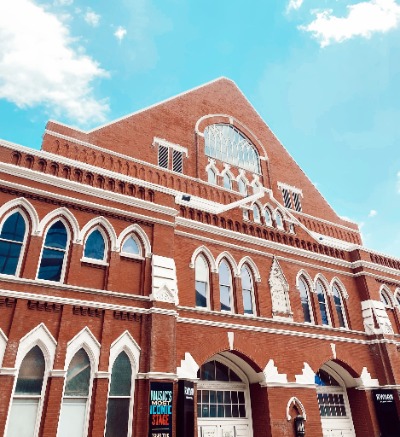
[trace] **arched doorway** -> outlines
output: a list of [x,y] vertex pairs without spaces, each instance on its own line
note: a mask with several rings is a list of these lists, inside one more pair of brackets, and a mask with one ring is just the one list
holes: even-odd
[[249,382],[244,372],[235,364],[223,356],[218,355],[211,360],[202,365],[198,372],[197,397],[198,437],[253,437],[252,427],[250,394],[249,389]]
[[315,374],[315,382],[317,386],[317,395],[322,425],[323,437],[354,437],[356,436],[352,419],[351,411],[345,384],[340,375],[331,367],[325,365]]

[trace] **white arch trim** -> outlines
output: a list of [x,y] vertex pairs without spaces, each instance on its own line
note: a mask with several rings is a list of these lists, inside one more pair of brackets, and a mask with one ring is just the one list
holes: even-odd
[[397,306],[399,306],[400,304],[400,288],[396,288],[394,295],[394,301]]
[[113,227],[107,219],[102,216],[96,217],[90,220],[82,229],[79,234],[78,241],[79,244],[83,244],[87,237],[87,233],[91,230],[97,227],[102,228],[105,230],[110,240],[111,246],[111,251],[117,251],[117,239],[115,231]]
[[141,350],[137,343],[127,330],[119,336],[111,345],[109,359],[109,371],[111,374],[113,365],[116,359],[121,352],[125,352],[128,356],[130,360],[131,364],[133,368],[133,374],[137,374],[139,367],[139,363]]
[[379,290],[379,296],[383,295],[386,296],[390,303],[390,308],[393,308],[394,306],[394,299],[392,294],[389,288],[384,284],[382,284]]
[[0,208],[0,217],[2,217],[8,212],[13,210],[20,211],[29,217],[32,225],[31,233],[34,235],[38,233],[39,222],[39,218],[37,213],[35,209],[32,205],[27,199],[23,198],[17,198],[3,204]]
[[100,352],[100,344],[88,327],[85,327],[68,342],[65,361],[64,370],[67,371],[70,363],[75,354],[82,348],[85,350],[88,355],[90,361],[91,367],[91,373],[94,374],[98,369],[99,358]]
[[349,297],[349,295],[344,285],[341,280],[337,277],[335,276],[331,281],[330,286],[333,295],[333,287],[336,285],[342,297],[347,300]]
[[226,122],[237,127],[247,137],[248,135],[246,131],[256,140],[257,144],[252,144],[255,146],[259,146],[262,150],[264,154],[264,159],[268,159],[267,155],[266,150],[261,142],[253,132],[245,125],[235,118],[229,115],[225,114],[208,114],[201,117],[196,123],[195,128],[195,132],[200,136],[204,137],[204,132],[200,132],[199,127],[200,123],[205,120],[209,118],[219,117],[223,117],[227,118]]
[[314,282],[309,274],[303,269],[302,269],[297,273],[296,278],[296,288],[299,289],[299,282],[301,277],[303,277],[305,279],[308,286],[310,292],[315,292]]
[[249,256],[245,256],[239,261],[238,266],[238,271],[241,272],[242,267],[245,265],[249,266],[249,267],[253,274],[256,282],[261,282],[261,276],[259,271],[258,268],[254,262]]
[[286,417],[288,421],[291,421],[290,410],[290,409],[292,406],[293,405],[299,408],[304,419],[305,420],[307,420],[305,408],[304,407],[300,400],[296,397],[292,397],[288,402],[286,409]]
[[44,231],[49,225],[53,221],[57,218],[63,218],[71,226],[72,232],[72,241],[75,243],[79,243],[78,239],[79,233],[79,225],[75,217],[67,208],[62,207],[53,211],[48,214],[40,221],[37,234],[40,236],[43,236]]
[[2,366],[3,360],[5,351],[7,344],[8,339],[0,327],[0,369]]
[[46,372],[49,372],[53,367],[54,359],[57,343],[56,341],[44,323],[41,323],[24,336],[20,340],[15,361],[15,368],[19,369],[22,362],[26,355],[33,347],[37,346],[42,350],[46,365]]
[[216,260],[216,265],[219,266],[219,265],[224,258],[228,263],[232,269],[234,276],[239,276],[240,274],[236,261],[230,253],[226,251],[225,251],[218,255],[218,256]]
[[122,244],[127,236],[131,234],[136,234],[140,241],[144,250],[144,256],[149,258],[151,255],[151,246],[150,241],[147,235],[141,227],[137,224],[133,224],[124,229],[120,234],[116,242],[116,247],[117,251],[121,251]]
[[316,291],[317,289],[317,282],[320,281],[323,286],[327,295],[332,295],[332,293],[330,285],[328,281],[323,274],[319,273],[318,272],[314,279],[314,287]]
[[196,260],[199,255],[203,255],[208,261],[210,266],[211,272],[215,273],[219,271],[218,270],[216,262],[211,252],[206,246],[203,245],[199,247],[193,252],[189,266],[190,268],[194,268]]
[[207,173],[209,169],[212,169],[215,173],[216,176],[220,175],[220,173],[217,167],[216,166],[215,160],[211,158],[209,158],[209,162],[205,168],[205,170]]

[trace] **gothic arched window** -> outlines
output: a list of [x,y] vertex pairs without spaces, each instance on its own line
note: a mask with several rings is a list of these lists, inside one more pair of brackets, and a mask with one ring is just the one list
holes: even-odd
[[26,224],[21,212],[14,212],[3,222],[0,235],[0,273],[4,274],[15,275],[17,271],[21,256],[22,249],[25,238],[26,230]]

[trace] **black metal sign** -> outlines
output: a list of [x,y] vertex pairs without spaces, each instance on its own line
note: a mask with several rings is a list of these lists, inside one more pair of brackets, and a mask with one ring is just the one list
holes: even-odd
[[192,381],[181,380],[178,384],[178,399],[177,422],[177,437],[194,437],[194,385]]
[[396,392],[392,390],[373,390],[373,395],[376,412],[379,424],[382,437],[396,437],[400,436],[400,426],[395,400]]
[[172,437],[173,402],[173,383],[157,382],[151,382],[150,385],[149,410],[149,437]]

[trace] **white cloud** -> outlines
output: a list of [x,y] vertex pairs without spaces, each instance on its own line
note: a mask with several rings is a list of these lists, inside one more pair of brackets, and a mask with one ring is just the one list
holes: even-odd
[[72,4],[73,2],[73,0],[55,0],[54,3],[54,5],[59,6],[68,6]]
[[376,210],[372,209],[372,211],[371,209],[368,215],[368,217],[372,218],[373,217],[374,217],[378,214]]
[[127,30],[121,26],[120,25],[114,33],[114,35],[121,43],[122,39],[126,36],[127,33]]
[[55,15],[45,11],[31,0],[13,0],[12,2],[0,1],[0,97],[14,103],[21,108],[44,105],[52,116],[67,118],[81,124],[97,121],[105,121],[105,115],[109,108],[107,102],[97,100],[93,95],[91,84],[94,79],[105,77],[109,74],[100,68],[99,64],[89,56],[85,55],[81,47],[74,49],[73,40],[67,27]]
[[304,0],[290,0],[290,1],[287,7],[287,12],[288,12],[292,10],[299,10],[302,5]]
[[346,17],[335,17],[331,9],[319,11],[315,11],[316,19],[306,26],[300,26],[300,29],[310,32],[320,41],[321,48],[335,42],[339,43],[357,36],[368,38],[374,33],[384,33],[397,27],[400,22],[400,5],[394,0],[370,0],[347,6],[348,13]]
[[98,26],[101,16],[93,11],[92,10],[88,10],[85,15],[84,18],[85,22],[94,27]]

